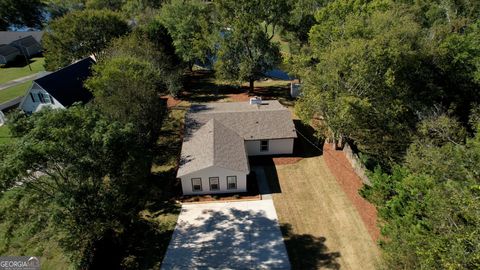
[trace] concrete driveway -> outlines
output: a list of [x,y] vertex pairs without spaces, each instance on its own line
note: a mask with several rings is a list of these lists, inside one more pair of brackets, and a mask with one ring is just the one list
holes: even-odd
[[162,265],[162,269],[290,269],[290,264],[279,226],[275,209],[272,200],[261,200],[259,201],[231,202],[215,203],[189,204],[183,205],[178,221]]

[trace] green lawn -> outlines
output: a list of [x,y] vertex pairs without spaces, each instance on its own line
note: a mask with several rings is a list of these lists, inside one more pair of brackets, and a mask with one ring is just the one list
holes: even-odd
[[12,139],[10,132],[7,126],[6,127],[5,125],[0,127],[0,145],[3,144],[5,144],[11,141]]
[[4,103],[5,102],[13,99],[17,97],[25,95],[25,94],[27,90],[31,85],[33,81],[27,81],[29,82],[22,83],[18,85],[2,90],[0,90],[0,103]]
[[43,65],[45,61],[43,57],[36,57],[38,58],[33,58],[29,60],[31,61],[30,65],[32,69],[31,72],[28,65],[23,66],[19,67],[15,66],[5,66],[0,68],[0,84],[5,83],[12,80],[26,76],[40,72],[45,70]]

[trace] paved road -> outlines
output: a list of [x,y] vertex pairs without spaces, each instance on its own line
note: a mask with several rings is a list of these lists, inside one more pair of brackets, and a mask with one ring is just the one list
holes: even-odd
[[272,200],[191,204],[184,204],[163,262],[161,269],[165,270],[184,269],[290,269],[289,259],[285,247],[274,206]]
[[48,72],[44,71],[43,71],[27,76],[16,79],[2,84],[0,84],[0,91],[28,81],[36,79],[48,74]]

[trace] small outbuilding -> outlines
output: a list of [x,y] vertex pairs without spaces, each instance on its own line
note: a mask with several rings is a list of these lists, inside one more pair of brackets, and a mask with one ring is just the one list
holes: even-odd
[[20,55],[20,51],[16,48],[12,46],[8,45],[0,45],[0,64],[7,64],[7,63],[15,60],[17,56],[19,56]]
[[281,155],[293,153],[294,140],[297,136],[294,124],[291,118],[291,112],[275,100],[263,101],[259,99],[255,99],[250,102],[209,103],[193,105],[186,116],[186,129],[182,147],[180,163],[177,175],[182,184],[183,195],[202,194],[247,192],[247,176],[250,171],[248,160],[248,156],[268,155]]
[[55,108],[65,108],[76,102],[88,103],[93,97],[92,93],[84,87],[84,82],[91,74],[91,66],[95,63],[93,59],[89,57],[68,66],[43,77],[35,80],[23,99],[19,106],[24,112],[29,113],[36,112],[46,107]]

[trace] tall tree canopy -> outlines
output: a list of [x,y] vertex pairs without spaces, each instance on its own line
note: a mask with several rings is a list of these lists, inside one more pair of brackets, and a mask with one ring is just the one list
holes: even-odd
[[173,44],[177,53],[181,58],[185,62],[191,67],[196,61],[203,63],[208,61],[208,57],[213,53],[215,39],[214,34],[218,34],[215,32],[213,4],[207,4],[203,1],[197,0],[191,0],[187,1],[181,0],[174,0],[163,5],[159,15],[159,19],[166,28],[173,39]]
[[480,161],[480,129],[477,129],[476,135],[465,142],[465,132],[457,121],[442,115],[434,119],[427,119],[419,125],[419,135],[409,149],[404,166],[395,167],[392,174],[383,173],[379,168],[371,176],[373,187],[365,192],[368,198],[377,205],[380,217],[384,220],[382,232],[385,237],[382,243],[387,269],[478,269],[480,265],[480,233],[478,229],[480,225],[480,171],[478,165]]
[[18,116],[11,119],[15,122],[19,121],[29,129],[17,129],[11,126],[18,139],[12,144],[0,147],[0,170],[1,190],[5,191],[20,182],[31,192],[36,193],[42,200],[52,203],[51,216],[54,220],[53,224],[58,231],[59,243],[76,267],[84,269],[90,264],[95,252],[95,243],[102,240],[107,234],[120,233],[129,226],[141,206],[140,193],[146,188],[143,181],[150,171],[150,164],[146,152],[138,142],[138,136],[132,124],[124,124],[104,118],[95,110],[78,106],[63,110],[43,110],[30,116]]
[[250,90],[253,90],[255,80],[259,79],[267,71],[275,67],[280,62],[281,57],[278,44],[272,42],[272,39],[278,29],[279,24],[285,19],[286,10],[288,6],[285,1],[258,1],[236,0],[221,0],[215,2],[217,8],[219,25],[221,32],[217,57],[218,59],[215,68],[218,76],[223,79],[241,81],[248,81],[250,84]]
[[[479,86],[475,76],[478,72],[478,30],[474,18],[463,17],[457,12],[458,18],[454,20],[451,11],[463,9],[451,7],[442,10],[442,3],[429,5],[430,10],[425,14],[425,2],[419,6],[398,4],[388,1],[332,1],[316,13],[317,24],[310,29],[308,48],[302,55],[297,56],[298,64],[296,70],[304,80],[303,95],[297,105],[297,112],[306,122],[317,116],[324,120],[323,132],[328,138],[353,140],[360,150],[381,163],[391,165],[401,160],[409,144],[416,125],[423,115],[437,106],[452,110],[465,123],[472,104],[479,101],[479,96],[475,94]],[[438,12],[434,21],[430,17],[433,11]],[[456,24],[464,25],[457,29]],[[441,15],[445,15],[445,21]]]
[[0,3],[0,30],[7,30],[11,26],[21,27],[24,26],[34,28],[41,28],[42,24],[44,20],[43,12],[45,7],[43,1],[39,0],[2,0]]
[[45,63],[47,70],[54,70],[65,66],[76,60],[86,57],[92,54],[96,55],[106,48],[110,41],[114,38],[123,35],[129,31],[129,27],[124,19],[120,14],[106,10],[84,10],[82,11],[76,11],[69,13],[62,17],[54,20],[50,23],[48,29],[43,38],[43,44],[45,51]]

